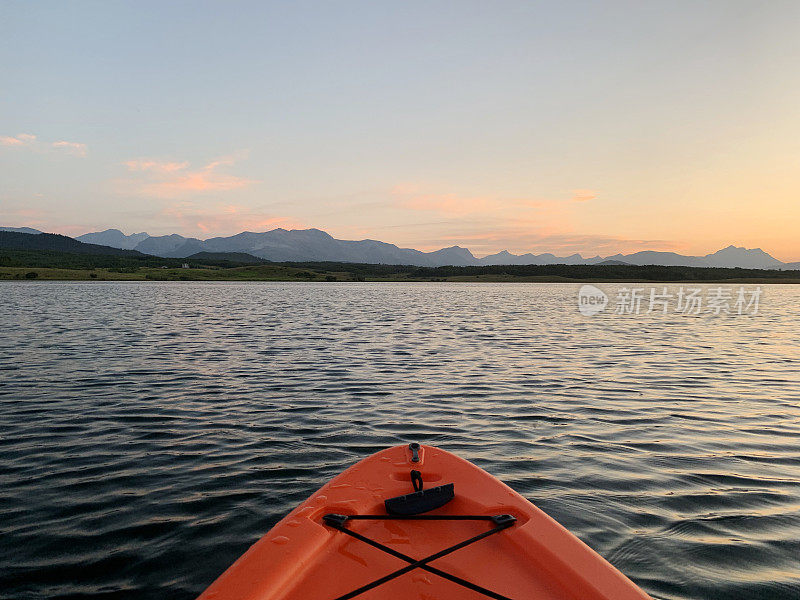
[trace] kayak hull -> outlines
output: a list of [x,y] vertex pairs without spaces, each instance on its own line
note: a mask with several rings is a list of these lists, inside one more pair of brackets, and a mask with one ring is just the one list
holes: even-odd
[[[430,566],[510,599],[577,600],[642,600],[650,597],[565,528],[493,476],[460,457],[432,446],[422,446],[415,452],[403,445],[376,453],[338,475],[290,513],[234,563],[199,597],[203,600],[334,600],[410,564],[324,523],[324,515],[385,515],[385,499],[413,492],[410,470],[419,470],[426,488],[454,483],[455,499],[427,514],[434,516],[453,515],[512,515],[517,520],[509,527],[430,562]],[[347,528],[413,559],[420,560],[491,529],[492,522],[463,520],[380,520],[351,521]],[[486,599],[486,595],[419,567],[356,596],[362,600],[415,599]]]

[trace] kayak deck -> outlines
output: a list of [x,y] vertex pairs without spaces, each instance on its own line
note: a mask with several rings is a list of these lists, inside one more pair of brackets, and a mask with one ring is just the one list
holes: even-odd
[[446,451],[424,445],[414,452],[407,446],[399,446],[376,453],[337,476],[288,515],[252,547],[200,596],[204,600],[336,600],[403,568],[406,572],[352,597],[364,600],[413,599],[452,599],[477,600],[493,597],[412,564],[495,528],[495,522],[483,520],[348,519],[345,528],[405,556],[405,560],[336,528],[334,521],[325,522],[325,515],[386,515],[384,499],[413,492],[409,471],[419,470],[426,488],[454,482],[455,498],[426,516],[483,516],[511,515],[516,519],[504,528],[423,565],[470,583],[501,598],[554,600],[645,599],[650,597],[566,529],[500,481],[474,465]]

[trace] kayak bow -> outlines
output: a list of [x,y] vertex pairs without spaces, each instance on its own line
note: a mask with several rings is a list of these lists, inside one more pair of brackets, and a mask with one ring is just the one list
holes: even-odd
[[367,458],[338,475],[278,523],[229,568],[200,596],[200,600],[323,600],[455,599],[642,600],[651,598],[603,558],[549,516],[487,472],[453,454],[434,447],[414,444],[386,449]]

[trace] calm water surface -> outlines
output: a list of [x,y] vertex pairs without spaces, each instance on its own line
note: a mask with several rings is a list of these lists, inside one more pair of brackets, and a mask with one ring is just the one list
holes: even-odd
[[302,284],[5,282],[0,285],[0,592],[1,598],[193,598],[290,509],[351,463],[387,446],[414,440],[439,445],[479,464],[547,511],[658,599],[721,599],[800,598],[800,286],[765,286],[760,315],[720,316],[578,314],[575,284]]

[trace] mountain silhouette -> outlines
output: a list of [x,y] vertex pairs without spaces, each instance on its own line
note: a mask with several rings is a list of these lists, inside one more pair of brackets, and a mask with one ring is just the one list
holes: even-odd
[[[744,268],[775,269],[800,269],[800,263],[784,263],[759,248],[749,249],[732,245],[705,256],[686,256],[674,252],[648,251],[585,258],[579,254],[557,256],[551,253],[514,255],[506,250],[480,258],[475,257],[467,248],[456,246],[425,252],[371,239],[357,240],[340,240],[319,229],[289,230],[279,228],[264,232],[242,232],[228,237],[215,237],[204,240],[184,237],[178,234],[150,236],[145,232],[127,235],[117,229],[89,233],[76,237],[78,241],[168,258],[183,258],[202,253],[243,253],[262,259],[277,262],[323,261],[423,266],[427,267],[452,266],[583,264],[614,264]],[[0,231],[34,234],[43,233],[30,228],[0,227]]]

